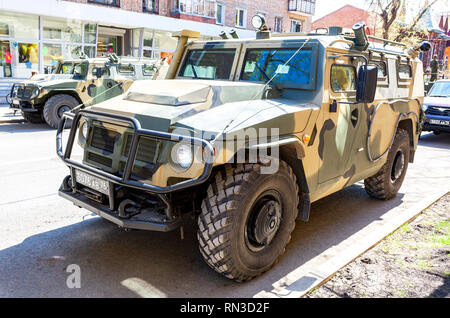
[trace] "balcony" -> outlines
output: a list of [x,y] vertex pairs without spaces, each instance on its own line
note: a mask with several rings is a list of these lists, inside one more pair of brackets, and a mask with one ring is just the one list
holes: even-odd
[[316,0],[289,0],[288,6],[288,11],[292,12],[296,12],[310,15],[314,15],[315,13],[315,8]]

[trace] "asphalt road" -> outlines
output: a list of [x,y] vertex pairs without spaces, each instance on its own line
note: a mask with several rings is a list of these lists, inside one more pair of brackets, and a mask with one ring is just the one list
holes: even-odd
[[[382,202],[369,198],[359,183],[313,204],[311,220],[307,223],[299,222],[284,256],[276,267],[261,277],[242,285],[228,280],[215,273],[203,262],[197,248],[194,221],[187,219],[185,226],[185,239],[181,241],[179,232],[161,233],[138,231],[126,232],[119,229],[115,225],[74,206],[60,197],[56,193],[62,179],[69,171],[55,156],[55,132],[42,125],[20,124],[0,124],[0,297],[251,297],[264,291],[269,291],[286,276],[317,260],[329,250],[340,246],[344,249],[352,248],[342,243],[352,237],[364,237],[376,222],[388,222],[393,215],[400,213],[427,196],[450,186],[450,135],[423,135],[416,157],[416,163],[410,166],[404,185],[396,199],[386,202]],[[77,264],[81,270],[81,288],[69,289],[65,283],[70,274],[66,270],[69,264]]]

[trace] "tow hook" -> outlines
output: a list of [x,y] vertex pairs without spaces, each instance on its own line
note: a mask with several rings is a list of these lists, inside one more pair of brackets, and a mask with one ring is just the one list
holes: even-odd
[[123,201],[119,205],[118,209],[119,213],[119,217],[123,218],[128,219],[135,215],[140,214],[141,210],[138,206],[133,200],[127,199]]

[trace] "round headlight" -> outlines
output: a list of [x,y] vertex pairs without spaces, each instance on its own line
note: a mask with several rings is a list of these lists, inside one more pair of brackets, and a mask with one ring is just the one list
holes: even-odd
[[193,161],[193,154],[190,145],[181,145],[177,147],[176,152],[176,157],[175,155],[176,163],[179,165],[183,168],[186,169],[190,167]]
[[252,19],[252,24],[255,29],[260,30],[265,24],[265,19],[262,15],[256,14]]
[[83,123],[83,124],[81,128],[81,133],[84,139],[87,140],[88,132],[88,123],[87,122]]

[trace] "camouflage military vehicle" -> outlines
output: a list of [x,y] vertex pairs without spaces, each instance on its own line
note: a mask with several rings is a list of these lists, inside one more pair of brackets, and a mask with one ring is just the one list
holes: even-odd
[[43,75],[36,75],[26,81],[14,85],[11,92],[11,109],[20,110],[27,121],[34,123],[40,123],[45,122],[50,126],[56,129],[63,113],[81,104],[86,105],[91,105],[119,95],[126,91],[135,80],[142,79],[152,79],[156,71],[155,66],[156,60],[129,58],[119,58],[114,55],[103,58],[70,60],[60,61],[53,74]]
[[247,281],[270,269],[284,251],[297,220],[308,221],[311,203],[364,179],[367,194],[378,199],[387,200],[395,197],[404,179],[408,164],[413,162],[419,135],[424,93],[422,63],[417,57],[420,48],[426,49],[427,45],[409,48],[373,38],[370,45],[363,25],[356,25],[354,37],[343,36],[333,28],[325,35],[280,34],[272,36],[263,26],[255,39],[226,39],[205,42],[193,39],[199,35],[185,30],[177,34],[179,43],[165,80],[149,82],[139,81],[134,83],[127,93],[64,118],[73,122],[70,132],[60,124],[57,135],[58,155],[70,169],[70,174],[63,181],[58,194],[64,198],[124,228],[169,232],[182,226],[182,217],[189,213],[197,218],[199,250],[204,259],[214,270],[235,281]]

